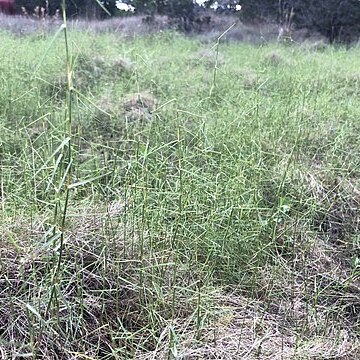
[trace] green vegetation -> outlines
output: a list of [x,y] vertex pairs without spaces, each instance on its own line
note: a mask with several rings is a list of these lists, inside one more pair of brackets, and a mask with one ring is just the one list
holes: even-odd
[[307,45],[295,46],[203,43],[171,33],[126,40],[116,35],[70,31],[67,47],[60,32],[56,38],[35,34],[20,38],[1,32],[0,165],[0,236],[0,353],[4,358],[63,359],[331,359],[359,359],[360,293],[359,275],[360,127],[360,50]]

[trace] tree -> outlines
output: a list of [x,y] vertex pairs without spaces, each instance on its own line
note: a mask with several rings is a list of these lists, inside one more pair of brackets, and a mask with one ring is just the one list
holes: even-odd
[[164,7],[164,1],[156,0],[151,0],[147,1],[141,0],[134,0],[130,3],[136,8],[136,13],[140,14],[153,15],[161,13]]
[[9,15],[14,13],[15,3],[15,1],[13,0],[0,0],[0,13],[9,14]]
[[238,11],[238,6],[243,6],[243,1],[239,0],[206,0],[203,4],[204,7],[212,10],[218,13],[225,14],[230,14],[234,13]]
[[242,7],[240,14],[240,17],[243,21],[255,23],[262,22],[276,21],[278,17],[278,0],[259,0],[255,1],[251,0],[243,0],[240,2]]
[[181,29],[188,31],[192,29],[192,24],[195,18],[195,10],[197,7],[193,0],[128,0],[122,1],[128,3],[134,6],[137,14],[145,14],[152,15],[156,14],[165,15],[174,20]]
[[184,30],[189,32],[192,28],[192,24],[195,18],[195,12],[194,14],[195,6],[193,0],[173,0],[171,1],[167,1],[163,10],[165,14],[177,20],[179,26]]
[[360,1],[356,0],[339,0],[317,1],[316,2],[309,0],[293,0],[292,4],[295,10],[294,22],[296,27],[301,28],[306,28],[311,31],[315,31],[326,37],[331,43],[336,42],[349,42],[357,38],[360,33]]
[[[82,17],[92,18],[95,17],[104,17],[107,13],[99,5],[96,0],[66,0],[66,7],[67,13],[69,18],[81,16]],[[54,15],[57,9],[62,9],[63,0],[17,0],[16,3],[17,12],[21,12],[21,7],[25,8],[28,13],[31,14],[37,6],[44,8],[49,10],[49,15]],[[116,0],[109,0],[107,1],[102,1],[104,7],[112,14],[115,12],[116,6]]]
[[[312,32],[318,33],[326,37],[331,43],[336,42],[349,42],[357,38],[360,33],[360,0],[320,0],[316,1],[312,0],[241,0],[242,10],[240,16],[243,21],[253,23],[271,21],[276,22],[281,26],[286,16],[291,16],[292,23],[294,28],[305,28]],[[283,12],[286,10],[287,14]]]

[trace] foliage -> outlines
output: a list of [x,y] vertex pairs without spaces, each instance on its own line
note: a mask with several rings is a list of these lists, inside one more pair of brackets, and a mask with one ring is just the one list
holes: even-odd
[[293,6],[295,10],[295,22],[297,27],[307,28],[311,31],[314,31],[326,37],[331,43],[336,41],[343,42],[349,42],[358,38],[360,34],[360,2],[357,0],[333,0],[316,2],[307,0],[294,0],[291,6]]
[[276,20],[278,13],[278,0],[260,0],[255,2],[251,0],[243,0],[241,3],[242,6],[241,17],[244,21],[260,22],[265,21]]
[[249,0],[243,0],[241,16],[244,21],[251,21],[255,22],[264,21],[278,21],[279,13],[279,6],[283,6],[294,11],[293,27],[298,28],[304,28],[310,31],[324,36],[331,42],[349,42],[357,39],[360,34],[360,2],[357,0],[334,0],[322,1],[300,0],[290,0],[286,1],[280,0],[261,0],[256,2]]
[[[239,1],[235,0],[207,0],[201,7],[192,0],[124,0],[123,2],[130,4],[136,8],[135,13],[149,15],[160,14],[169,16],[171,19],[175,19],[182,30],[188,31],[192,29],[196,20],[200,18],[199,13],[206,8],[212,8],[216,13],[230,14],[235,12],[237,5],[241,4],[242,8],[239,14],[243,21],[255,23],[262,22],[279,22],[279,8],[283,7],[294,10],[293,28],[305,28],[312,32],[320,34],[327,38],[330,42],[349,42],[357,39],[360,33],[360,2],[356,0],[330,0],[326,1],[294,0],[260,0],[255,2],[250,0]],[[67,0],[67,9],[69,17],[79,16],[90,17],[105,17],[106,13],[100,7],[95,0]],[[30,14],[36,6],[46,7],[46,0],[17,0],[17,6],[19,10],[23,5]],[[103,2],[109,13],[113,15],[117,14],[116,0],[108,0]],[[62,0],[49,0],[50,15],[61,7]]]
[[[69,19],[70,18],[79,16],[91,18],[96,17],[102,17],[106,15],[106,14],[98,4],[96,0],[66,0],[66,6]],[[30,15],[37,6],[45,8],[49,8],[50,15],[54,15],[57,9],[62,9],[63,0],[17,0],[16,5],[19,13],[22,7],[24,7]],[[110,13],[114,13],[116,8],[115,3],[117,2],[114,0],[108,0],[103,2],[105,6]]]

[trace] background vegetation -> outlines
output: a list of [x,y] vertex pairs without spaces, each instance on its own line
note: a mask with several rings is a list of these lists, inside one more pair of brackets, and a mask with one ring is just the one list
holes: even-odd
[[[236,14],[244,23],[252,24],[267,23],[281,23],[286,19],[291,20],[292,29],[305,29],[312,33],[320,34],[325,37],[331,42],[344,42],[349,43],[358,39],[360,32],[360,5],[358,0],[328,0],[319,2],[299,0],[259,0],[255,1],[245,0],[241,1],[233,0],[210,0],[204,1],[182,0],[108,0],[103,2],[108,14],[98,6],[96,0],[85,0],[73,1],[69,0],[67,4],[68,17],[90,17],[105,18],[111,15],[128,16],[132,12],[118,11],[117,3],[131,4],[134,8],[134,15],[165,15],[177,20],[180,28],[186,31],[197,30],[199,22],[209,21],[216,13],[226,15]],[[56,10],[61,8],[62,0],[17,0],[16,3],[19,14],[24,6],[30,14],[36,6],[49,8],[50,14],[54,14]],[[237,5],[241,5],[241,11],[237,11]]]

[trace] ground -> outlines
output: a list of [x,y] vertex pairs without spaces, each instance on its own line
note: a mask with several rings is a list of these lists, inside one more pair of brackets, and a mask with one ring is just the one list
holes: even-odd
[[118,32],[99,33],[68,27],[66,45],[63,29],[58,33],[36,31],[25,36],[1,32],[0,165],[0,230],[1,236],[0,263],[0,353],[2,358],[97,359],[356,359],[360,357],[359,209],[360,195],[359,158],[360,140],[360,50],[356,47],[348,49],[310,43],[294,44],[217,42],[212,39],[190,38],[168,31],[124,39]]

